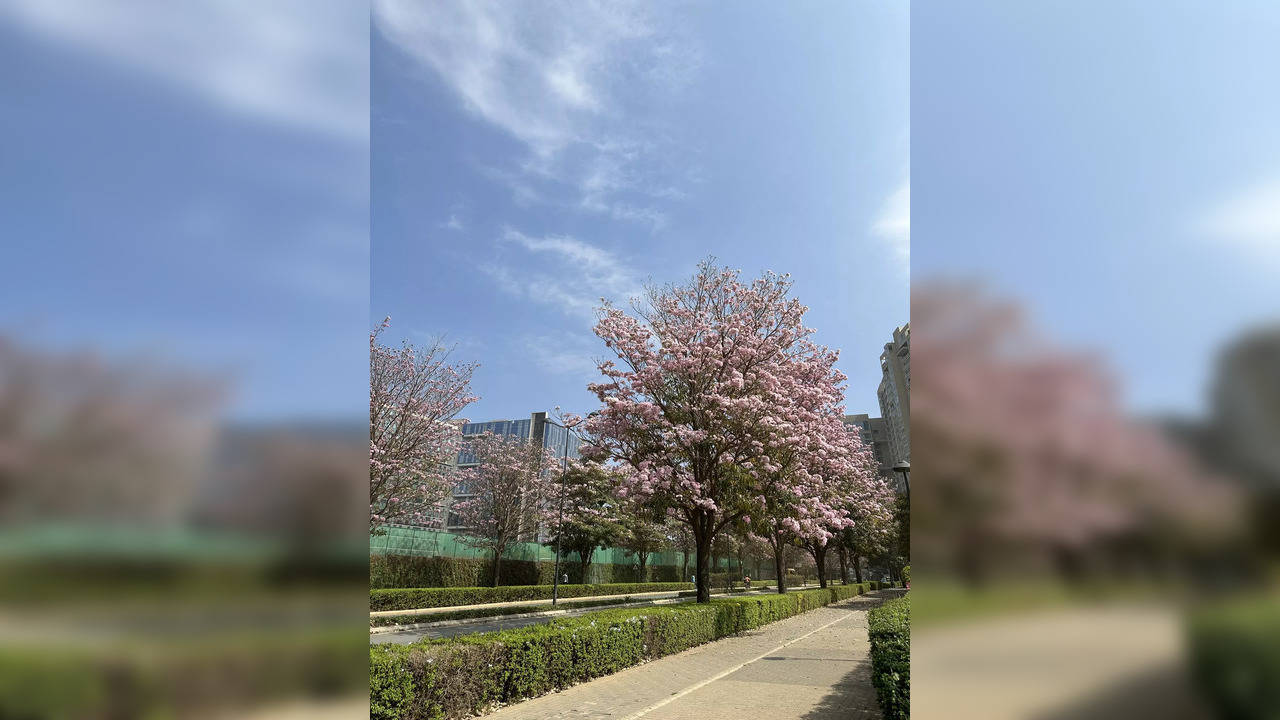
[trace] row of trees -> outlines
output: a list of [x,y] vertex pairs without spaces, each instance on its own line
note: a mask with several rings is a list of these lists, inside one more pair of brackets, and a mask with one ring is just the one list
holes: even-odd
[[839,354],[813,341],[813,330],[802,323],[806,308],[790,295],[790,278],[770,273],[746,284],[737,273],[705,261],[688,283],[654,288],[628,313],[605,302],[594,330],[614,356],[597,363],[605,381],[589,385],[602,406],[588,417],[565,415],[563,424],[581,437],[583,461],[559,469],[555,458],[510,438],[488,435],[466,440],[480,464],[450,478],[441,459],[455,457],[461,439],[449,423],[471,398],[467,389],[472,367],[449,365],[445,351],[386,350],[371,336],[372,375],[371,426],[371,523],[378,524],[401,512],[422,514],[456,481],[465,484],[472,495],[453,509],[494,557],[496,582],[502,551],[535,525],[543,526],[587,567],[595,548],[614,543],[634,550],[642,571],[650,552],[683,539],[694,549],[699,603],[709,601],[711,564],[717,538],[768,549],[774,560],[780,591],[784,591],[786,549],[801,546],[813,557],[824,585],[827,552],[857,560],[889,544],[895,535],[893,490],[877,473],[871,453],[842,423],[845,376],[834,366]]
[[1116,386],[1096,358],[1066,351],[1049,343],[1016,305],[973,285],[934,283],[913,289],[914,363],[916,369],[912,391],[912,433],[915,450],[914,476],[918,479],[913,510],[919,565],[976,583],[997,579],[1000,574],[1053,571],[1071,577],[1084,572],[1154,568],[1178,557],[1188,558],[1229,541],[1240,522],[1232,489],[1211,476],[1153,426],[1125,414]]

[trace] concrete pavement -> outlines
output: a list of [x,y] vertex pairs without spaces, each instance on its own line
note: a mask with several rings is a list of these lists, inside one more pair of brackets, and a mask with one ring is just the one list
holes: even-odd
[[740,720],[744,717],[765,717],[775,720],[843,720],[881,717],[870,681],[865,611],[887,598],[902,595],[903,590],[882,590],[771,624],[754,631],[701,646],[552,694],[503,708],[487,716],[496,720],[552,720],[564,718],[608,718],[612,720]]
[[919,720],[1024,720],[1128,720],[1132,718],[1160,718],[1164,720],[1207,720],[1211,715],[1194,693],[1186,661],[1182,621],[1176,609],[1157,605],[1121,604],[1061,608],[912,628],[912,715]]

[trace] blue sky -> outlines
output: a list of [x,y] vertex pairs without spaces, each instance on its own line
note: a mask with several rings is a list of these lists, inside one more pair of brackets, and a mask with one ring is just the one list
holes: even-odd
[[366,6],[292,0],[274,3],[163,3],[133,12],[92,0],[15,0],[0,5],[0,82],[9,92],[0,124],[7,145],[0,166],[0,213],[4,218],[4,282],[0,284],[0,333],[46,348],[89,350],[120,358],[154,357],[231,380],[226,415],[240,420],[359,419],[367,412],[368,42]]
[[765,269],[791,273],[821,342],[842,349],[841,368],[850,376],[849,411],[877,413],[878,355],[894,326],[908,320],[909,196],[908,17],[904,3],[815,3],[800,7],[760,2],[737,4],[731,15],[709,4],[431,3],[375,1],[371,42],[372,236],[369,323],[393,316],[390,336],[424,342],[441,335],[456,346],[456,359],[481,362],[473,385],[483,399],[465,412],[473,420],[519,417],[539,409],[589,410],[595,402],[584,386],[598,376],[591,361],[605,350],[590,332],[593,308],[601,295],[623,302],[646,283],[684,280],[707,255],[753,276]]
[[981,278],[1003,295],[1024,301],[1045,332],[1063,344],[1092,350],[1106,359],[1124,382],[1127,404],[1141,412],[1199,412],[1216,349],[1243,329],[1275,318],[1280,305],[1280,128],[1280,93],[1275,92],[1280,56],[1280,5],[1268,2],[1185,3],[1107,2],[1041,3],[916,1],[912,13],[913,280],[918,283],[941,274]]

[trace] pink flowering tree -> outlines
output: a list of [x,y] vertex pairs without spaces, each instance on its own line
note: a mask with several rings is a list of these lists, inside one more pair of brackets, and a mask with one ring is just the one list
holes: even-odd
[[899,508],[905,509],[905,498],[899,498],[888,481],[879,479],[869,485],[868,492],[859,502],[850,504],[845,508],[852,523],[839,532],[836,545],[842,582],[849,583],[848,571],[851,563],[856,582],[863,583],[862,558],[885,557],[897,549],[897,535],[900,529],[896,512]]
[[912,391],[913,478],[919,490],[913,499],[913,541],[925,561],[949,566],[966,579],[981,581],[1013,556],[1021,561],[1049,562],[1068,575],[1082,571],[1086,562],[1109,555],[1120,543],[1145,554],[1164,537],[1187,540],[1231,526],[1234,502],[1232,496],[1154,428],[1125,414],[1112,379],[1096,359],[1053,346],[1028,323],[1017,305],[988,296],[980,287],[955,284],[924,284],[912,291],[914,385]]
[[748,284],[739,280],[738,273],[703,262],[689,283],[649,289],[646,303],[635,305],[633,315],[605,303],[594,331],[617,357],[599,364],[606,381],[589,385],[603,405],[585,424],[591,440],[583,447],[586,454],[614,459],[633,468],[619,492],[669,509],[673,518],[688,525],[696,548],[698,602],[709,602],[711,546],[718,532],[757,509],[768,485],[776,481],[779,468],[768,450],[798,444],[820,409],[839,403],[838,391],[828,380],[837,354],[815,344],[802,321],[806,308],[790,295],[791,283],[787,276],[768,273]]
[[[771,548],[779,579],[778,592],[785,592],[784,555],[788,546],[794,545],[805,549],[815,561],[820,585],[826,587],[825,564],[828,550],[845,530],[853,525],[856,512],[868,513],[879,500],[882,483],[875,477],[874,462],[870,452],[857,435],[849,432],[841,423],[842,409],[836,404],[811,417],[801,433],[797,434],[789,445],[772,449],[773,469],[759,499],[760,510],[750,524],[754,534]],[[832,369],[829,382],[838,384],[844,378]]]
[[389,316],[370,335],[370,472],[369,477],[370,531],[373,535],[384,522],[432,523],[439,519],[439,503],[452,484],[451,470],[462,442],[457,414],[477,399],[470,391],[470,380],[477,365],[450,363],[450,350],[438,344],[418,348],[407,342],[396,348],[382,344],[378,337],[390,324]]
[[[866,454],[865,462],[856,462],[826,477],[821,490],[805,500],[809,506],[805,511],[805,516],[813,519],[796,534],[796,543],[807,551],[815,562],[820,587],[826,588],[828,581],[826,569],[829,550],[839,546],[841,537],[848,531],[856,531],[858,524],[892,517],[890,508],[892,492],[883,480],[875,476],[874,466],[870,459],[870,453],[861,448]],[[861,445],[857,438],[852,438],[854,443]]]
[[454,503],[452,510],[467,529],[461,539],[468,544],[488,551],[492,557],[492,585],[499,586],[502,555],[515,543],[534,534],[541,523],[553,518],[551,512],[559,498],[553,495],[559,486],[547,478],[558,468],[555,457],[547,450],[516,437],[486,433],[466,439],[466,449],[480,464],[460,471],[457,494],[466,498]]

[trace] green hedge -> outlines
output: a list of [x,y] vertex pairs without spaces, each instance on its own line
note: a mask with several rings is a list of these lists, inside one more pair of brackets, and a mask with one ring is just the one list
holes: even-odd
[[1260,597],[1203,607],[1192,614],[1189,624],[1189,641],[1193,673],[1204,694],[1215,707],[1219,716],[1231,720],[1271,719],[1280,717],[1280,604],[1275,597]]
[[368,642],[364,634],[347,629],[308,632],[287,632],[245,637],[234,636],[200,640],[135,644],[127,643],[98,647],[48,647],[10,644],[0,649],[0,718],[28,720],[87,718],[172,718],[211,715],[237,716],[260,704],[289,701],[325,693],[332,695],[361,691],[364,685],[363,654]]
[[[370,617],[370,627],[390,626],[463,619],[487,618],[549,610],[551,606],[514,606],[512,607],[466,609],[441,613],[435,613],[425,616],[421,614],[402,614]],[[569,610],[623,604],[634,602],[641,602],[645,599],[625,595],[589,601],[567,601],[557,607],[558,609]],[[691,597],[697,593],[693,590],[679,592],[679,597]]]
[[[550,599],[552,595],[552,585],[532,585],[527,586],[474,587],[458,588],[421,588],[379,589],[370,591],[370,611],[403,610]],[[559,597],[566,598],[634,594],[653,592],[693,590],[694,586],[689,583],[633,583],[594,585],[560,585]]]
[[871,650],[872,678],[885,720],[904,720],[910,717],[910,617],[909,598],[904,597],[888,601],[868,613],[868,632]]
[[467,717],[500,702],[507,703],[537,696],[632,666],[866,592],[866,584],[842,586],[784,594],[715,599],[710,603],[634,609],[612,609],[524,628],[402,645],[371,646],[370,717],[385,720],[451,720]]
[[[487,559],[435,556],[431,557],[404,555],[371,555],[369,563],[369,584],[373,589],[420,587],[418,588],[492,586],[492,562]],[[539,585],[552,583],[555,563],[504,559],[501,571],[501,585]],[[636,582],[640,580],[635,565],[595,563],[589,566],[587,580],[594,584]],[[645,569],[648,582],[677,582],[681,580],[679,566],[651,566]],[[582,584],[583,580],[578,563],[571,557],[568,562],[561,562],[561,573],[569,575],[569,584]]]

